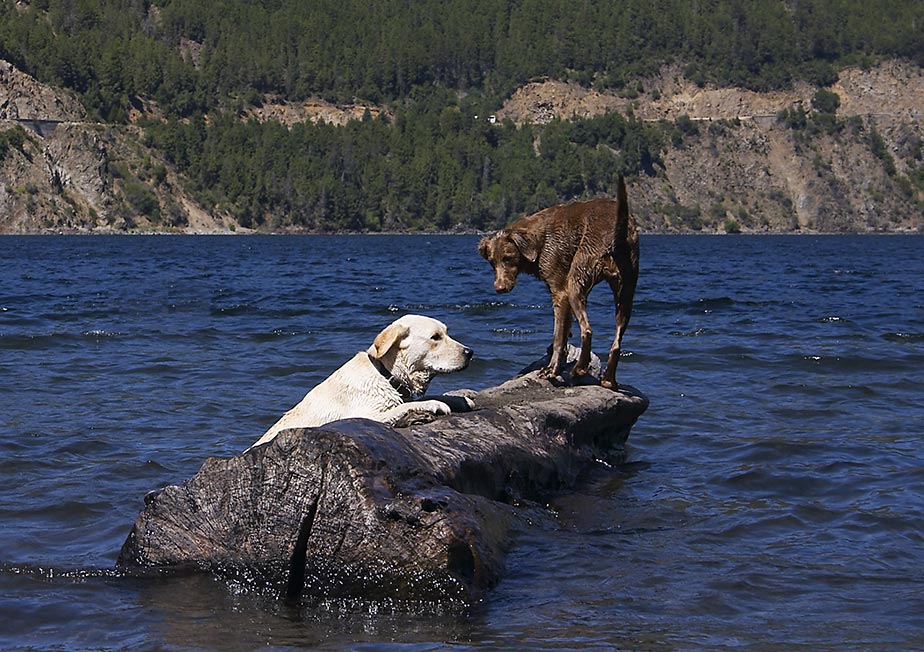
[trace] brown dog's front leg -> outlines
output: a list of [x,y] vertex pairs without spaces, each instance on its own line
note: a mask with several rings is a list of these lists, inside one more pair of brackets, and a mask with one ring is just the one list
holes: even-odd
[[584,376],[588,374],[591,356],[592,340],[592,331],[586,311],[586,296],[579,289],[571,291],[570,298],[570,302],[571,308],[579,324],[581,335],[581,347],[579,357],[571,373],[572,377]]
[[541,377],[552,378],[559,374],[565,361],[565,353],[569,330],[571,325],[572,315],[567,297],[553,295],[553,305],[554,325],[552,349],[548,365],[540,373]]

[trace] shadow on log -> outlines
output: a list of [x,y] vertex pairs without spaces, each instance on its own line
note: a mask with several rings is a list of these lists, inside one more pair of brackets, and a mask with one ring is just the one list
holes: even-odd
[[511,528],[536,511],[534,501],[573,485],[580,471],[598,459],[620,464],[631,427],[648,406],[648,399],[625,385],[618,393],[594,385],[557,387],[532,372],[485,391],[465,393],[475,402],[476,410],[394,429],[369,420],[349,419],[316,428],[283,431],[275,440],[230,459],[211,458],[182,486],[169,486],[147,502],[123,547],[117,565],[132,572],[202,570],[238,576],[292,599],[355,597],[370,599],[473,601],[500,579]]

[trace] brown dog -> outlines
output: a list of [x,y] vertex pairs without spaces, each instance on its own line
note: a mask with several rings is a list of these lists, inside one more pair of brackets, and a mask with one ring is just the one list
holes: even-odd
[[639,270],[639,245],[636,225],[629,213],[624,179],[620,176],[616,200],[601,199],[555,206],[522,218],[506,228],[482,239],[478,247],[479,253],[492,264],[495,274],[494,288],[499,294],[513,290],[519,271],[543,279],[551,293],[554,313],[554,330],[550,361],[542,374],[547,377],[558,375],[565,360],[565,352],[573,317],[577,319],[581,329],[581,351],[571,376],[587,375],[590,361],[592,333],[586,311],[587,298],[592,287],[605,279],[613,291],[616,307],[616,326],[615,337],[601,384],[616,390],[615,374],[621,350],[621,341],[630,319]]

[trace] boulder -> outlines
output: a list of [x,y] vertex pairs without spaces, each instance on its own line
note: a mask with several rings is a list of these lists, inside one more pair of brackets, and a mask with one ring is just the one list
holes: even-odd
[[649,403],[636,389],[624,386],[617,393],[597,386],[557,386],[531,372],[493,388],[465,394],[475,404],[475,410],[395,429],[363,418],[343,420],[320,427],[283,431],[275,440],[229,459],[210,458],[184,485],[169,486],[149,499],[123,546],[117,566],[129,573],[200,570],[241,577],[291,599],[352,597],[370,599],[473,601],[500,579],[512,528],[527,520],[537,501],[574,484],[581,470],[600,460],[621,463],[630,429]]

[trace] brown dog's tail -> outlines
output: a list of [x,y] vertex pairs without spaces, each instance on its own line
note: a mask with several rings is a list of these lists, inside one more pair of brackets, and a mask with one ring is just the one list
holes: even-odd
[[617,211],[616,234],[616,242],[625,242],[628,236],[629,218],[629,212],[626,185],[623,175],[620,175],[617,183]]

